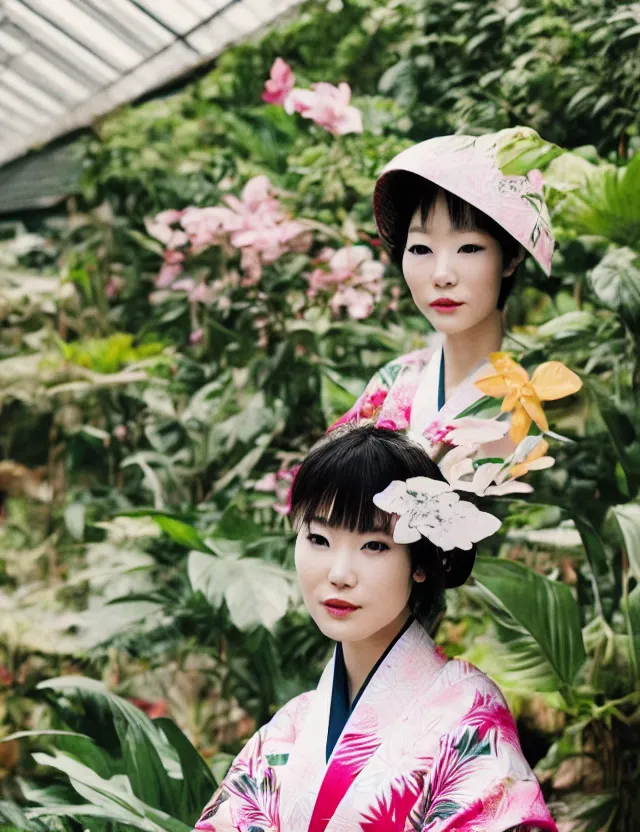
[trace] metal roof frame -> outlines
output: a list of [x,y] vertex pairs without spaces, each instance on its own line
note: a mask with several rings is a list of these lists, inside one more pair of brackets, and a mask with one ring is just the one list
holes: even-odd
[[211,60],[229,45],[252,35],[298,5],[303,0],[54,0],[0,0],[0,166],[58,137],[91,124],[95,119],[168,83]]

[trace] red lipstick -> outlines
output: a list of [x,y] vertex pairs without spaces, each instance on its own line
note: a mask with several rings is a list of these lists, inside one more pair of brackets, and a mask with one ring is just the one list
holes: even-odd
[[329,614],[336,618],[343,618],[349,615],[360,608],[359,607],[343,600],[332,598],[324,602],[323,605]]
[[439,312],[447,314],[452,312],[463,304],[452,300],[448,298],[439,298],[430,304],[431,308],[432,308]]

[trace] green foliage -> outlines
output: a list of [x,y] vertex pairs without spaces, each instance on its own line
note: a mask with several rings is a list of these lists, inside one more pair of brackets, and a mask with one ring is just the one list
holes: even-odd
[[[107,757],[86,737],[69,732],[52,753],[35,752],[33,756],[36,763],[53,769],[63,776],[62,783],[71,788],[49,787],[43,790],[25,781],[22,788],[27,801],[39,803],[38,808],[26,808],[23,812],[8,803],[0,807],[0,814],[15,824],[18,819],[26,830],[40,828],[34,819],[55,817],[80,818],[86,824],[96,817],[150,832],[189,832],[216,787],[215,777],[200,755],[174,722],[164,719],[153,721],[128,701],[109,692],[99,683],[83,677],[62,677],[42,684],[39,689],[56,692],[64,714],[64,697],[75,699],[102,725],[102,736],[109,725],[118,738],[114,755]],[[52,735],[64,732],[31,731],[21,734],[40,742],[50,742]]]
[[157,343],[148,343],[134,347],[132,335],[125,333],[114,333],[107,338],[99,339],[87,339],[80,343],[76,342],[68,343],[60,342],[60,348],[65,360],[94,371],[102,373],[115,373],[129,365],[161,353],[164,345]]
[[580,625],[579,609],[568,587],[545,578],[517,563],[492,559],[479,559],[474,568],[475,581],[483,588],[489,601],[499,607],[498,615],[501,627],[512,632],[507,640],[511,649],[518,657],[522,671],[546,679],[555,677],[557,687],[569,695],[577,674],[586,658]]

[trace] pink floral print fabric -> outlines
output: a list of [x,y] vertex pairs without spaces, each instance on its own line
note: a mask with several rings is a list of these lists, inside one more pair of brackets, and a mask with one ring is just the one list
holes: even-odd
[[483,673],[462,660],[446,661],[418,622],[414,622],[395,644],[360,697],[327,764],[324,756],[333,678],[333,660],[327,665],[316,691],[294,699],[255,735],[238,757],[195,828],[200,832],[507,832],[511,830],[557,832],[536,780],[521,751],[514,721],[498,688]]

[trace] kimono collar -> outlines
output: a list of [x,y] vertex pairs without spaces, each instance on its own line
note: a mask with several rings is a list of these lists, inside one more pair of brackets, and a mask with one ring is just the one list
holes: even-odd
[[386,653],[351,709],[346,722],[328,761],[326,755],[335,667],[335,655],[326,667],[312,701],[303,727],[283,773],[281,792],[282,828],[323,832],[351,785],[357,780],[382,743],[395,736],[400,726],[415,717],[415,709],[420,698],[435,682],[447,661],[436,653],[434,643],[420,624],[413,620]]
[[367,676],[351,704],[349,698],[348,676],[341,642],[337,643],[334,658],[334,670],[326,748],[326,757],[328,761],[351,714],[356,707],[365,690],[396,643],[410,627],[414,620],[412,615],[407,621],[385,650]]
[[420,375],[415,380],[416,386],[410,416],[410,428],[422,434],[433,423],[445,423],[457,417],[460,413],[484,396],[473,382],[491,365],[488,359],[483,359],[469,375],[453,392],[449,399],[445,401],[445,379],[446,371],[443,346],[437,349]]

